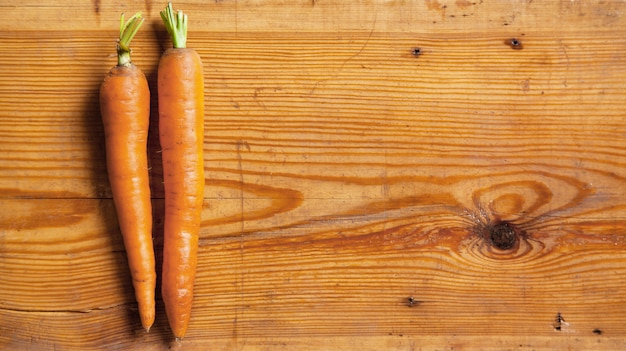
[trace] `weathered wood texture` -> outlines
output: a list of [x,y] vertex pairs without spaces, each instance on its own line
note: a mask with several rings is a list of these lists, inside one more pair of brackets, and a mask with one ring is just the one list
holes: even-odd
[[[190,44],[204,57],[206,86],[205,153],[207,185],[194,311],[184,350],[249,350],[412,350],[547,350],[568,348],[617,350],[626,348],[626,184],[626,40],[626,3],[619,1],[410,1],[183,1],[173,4],[190,14]],[[26,22],[0,21],[0,348],[14,350],[162,350],[172,346],[162,304],[158,303],[157,322],[149,335],[141,330],[107,179],[97,95],[102,76],[112,66],[119,12],[143,11],[148,21],[134,42],[134,61],[146,72],[154,94],[158,55],[169,45],[157,13],[166,3],[146,1],[16,1],[0,5],[4,18],[25,18]],[[150,143],[157,255],[161,245],[162,194],[158,144],[153,131]]]

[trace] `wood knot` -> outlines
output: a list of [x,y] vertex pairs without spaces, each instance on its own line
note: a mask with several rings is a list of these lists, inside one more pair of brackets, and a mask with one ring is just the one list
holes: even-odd
[[491,251],[495,250],[494,253],[501,252],[499,253],[511,252],[520,249],[520,242],[525,241],[525,233],[509,221],[495,220],[481,223],[474,228],[475,232],[483,241],[487,248]]
[[487,225],[485,229],[487,231],[486,235],[491,245],[500,250],[504,251],[509,250],[517,246],[519,239],[519,235],[515,228],[509,223],[505,222],[501,222],[491,225]]

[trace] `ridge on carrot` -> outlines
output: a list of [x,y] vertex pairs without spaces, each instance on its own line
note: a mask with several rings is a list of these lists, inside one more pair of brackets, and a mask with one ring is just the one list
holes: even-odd
[[160,14],[167,30],[172,39],[173,47],[166,50],[160,58],[158,69],[158,96],[160,141],[162,152],[165,201],[164,238],[162,280],[162,294],[169,324],[177,340],[181,340],[185,335],[190,319],[196,270],[201,216],[204,194],[203,141],[204,135],[204,85],[201,59],[195,50],[186,47],[187,37],[187,15],[180,11],[175,13],[170,2]]
[[152,212],[149,183],[147,153],[147,142],[150,108],[150,94],[146,77],[139,68],[132,63],[130,43],[144,21],[141,13],[137,13],[125,22],[123,13],[120,22],[120,36],[117,43],[118,64],[107,73],[100,88],[100,106],[105,136],[107,169],[120,229],[123,239],[142,325],[147,332],[153,324],[155,317],[155,298],[156,276],[152,236]]

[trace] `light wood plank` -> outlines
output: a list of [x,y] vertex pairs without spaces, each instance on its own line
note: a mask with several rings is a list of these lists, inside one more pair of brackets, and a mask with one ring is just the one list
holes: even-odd
[[[541,32],[550,31],[578,32],[602,28],[607,30],[624,29],[622,18],[626,5],[621,1],[578,1],[564,0],[541,2],[525,1],[473,0],[431,0],[417,1],[395,0],[388,1],[372,0],[345,1],[339,0],[313,0],[274,1],[255,0],[219,1],[190,0],[173,2],[175,9],[182,9],[190,14],[190,26],[195,31],[242,33],[249,32],[284,32],[288,33],[321,32],[329,33],[344,32],[389,32],[418,33],[424,31],[431,33],[466,32],[477,31],[491,34],[494,30],[515,32],[533,29]],[[70,0],[43,1],[27,0],[14,0],[0,6],[8,18],[24,20],[18,26],[15,21],[3,21],[0,25],[0,30],[22,30],[45,31],[62,29],[78,31],[118,29],[120,12],[133,13],[141,10],[150,20],[146,26],[161,27],[159,13],[165,6],[166,2],[131,0],[122,2],[105,0],[75,2]],[[71,20],[60,22],[64,17]]]
[[[469,41],[460,37],[441,36],[434,38],[393,35],[303,36],[272,35],[268,37],[212,35],[196,45],[206,62],[207,94],[206,140],[207,168],[212,179],[238,180],[240,163],[246,163],[246,172],[331,174],[349,178],[356,174],[367,177],[453,174],[441,169],[463,166],[461,173],[478,172],[480,168],[505,166],[519,171],[559,168],[571,173],[583,167],[595,175],[619,174],[623,159],[621,91],[626,73],[617,48],[607,44],[621,40],[616,36],[603,35],[599,40],[591,36],[562,39],[527,34],[524,51],[512,50],[497,37]],[[2,64],[1,92],[3,170],[0,183],[7,197],[109,197],[102,148],[103,139],[97,104],[98,85],[114,59],[103,54],[68,74],[63,65],[74,60],[73,52],[96,55],[109,40],[94,41],[90,36],[75,37],[69,47],[59,47],[65,35],[57,32],[46,39],[28,34],[14,42],[30,42],[33,46],[19,71]],[[135,59],[153,79],[158,58],[158,48],[143,54],[139,45]],[[155,194],[158,198],[158,144],[153,132],[151,155],[155,168]],[[41,51],[51,52],[50,67],[40,64],[37,55]],[[411,48],[419,45],[424,50],[418,59],[410,54]],[[17,55],[7,50],[1,56],[10,61],[17,60]],[[623,188],[614,188],[615,196],[623,195]]]
[[[194,315],[187,340],[200,349],[211,343],[224,342],[232,349],[250,342],[260,348],[266,343],[287,343],[292,347],[307,339],[318,340],[323,336],[328,341],[314,343],[322,348],[332,346],[335,339],[346,344],[348,336],[374,340],[374,346],[395,339],[398,350],[408,343],[459,338],[461,344],[477,336],[499,338],[507,334],[509,341],[532,337],[556,338],[573,334],[589,343],[607,339],[613,346],[625,332],[622,320],[626,301],[621,278],[626,272],[623,239],[607,235],[587,235],[529,230],[529,236],[513,251],[502,252],[491,247],[472,230],[472,216],[463,221],[443,206],[415,205],[406,218],[395,213],[351,216],[339,210],[335,216],[295,226],[216,238],[212,227],[205,227],[202,234]],[[141,326],[137,318],[117,229],[110,201],[82,200],[77,204],[93,212],[66,224],[63,209],[79,200],[36,200],[41,202],[66,204],[48,212],[53,219],[28,221],[32,227],[19,226],[21,214],[31,211],[33,200],[9,200],[16,215],[4,215],[0,274],[2,286],[2,344],[29,341],[35,348],[57,343],[66,349],[123,347],[145,342],[145,349],[160,349],[169,336],[161,303],[158,308],[160,318],[148,337],[139,333]],[[46,238],[61,240],[62,250],[47,242]],[[57,228],[62,225],[70,235],[61,236]],[[557,326],[556,317],[560,313],[564,322]],[[563,343],[574,342],[566,336]]]

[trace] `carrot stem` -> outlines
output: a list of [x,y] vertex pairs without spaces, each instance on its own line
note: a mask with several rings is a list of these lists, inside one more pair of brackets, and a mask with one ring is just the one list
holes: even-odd
[[138,12],[129,19],[128,21],[124,22],[124,13],[121,14],[120,23],[120,36],[117,43],[118,66],[127,66],[131,64],[131,54],[130,43],[138,31],[144,21],[141,12]]
[[165,25],[167,31],[171,36],[174,48],[186,48],[187,32],[187,26],[188,18],[186,14],[184,14],[182,10],[178,10],[175,17],[173,8],[171,2],[169,2],[167,7],[162,11],[160,13],[162,19]]

